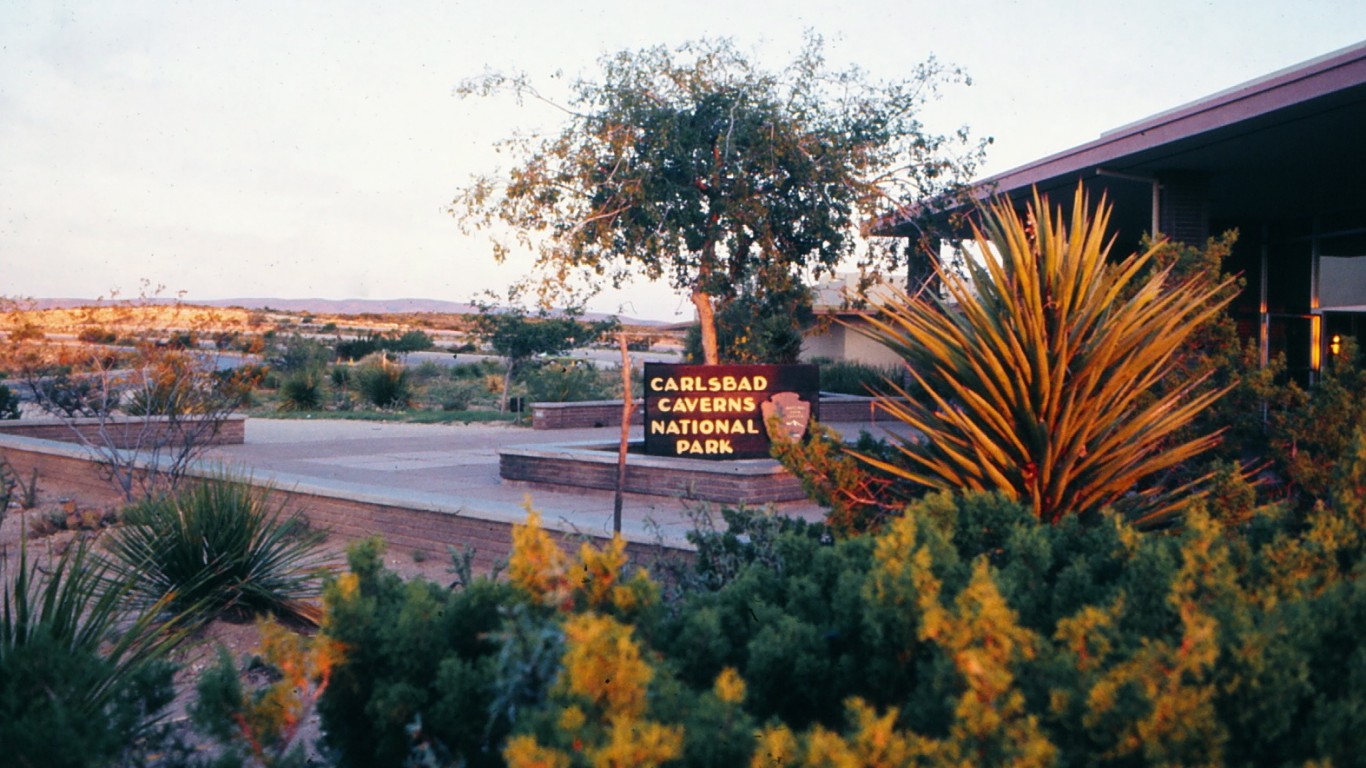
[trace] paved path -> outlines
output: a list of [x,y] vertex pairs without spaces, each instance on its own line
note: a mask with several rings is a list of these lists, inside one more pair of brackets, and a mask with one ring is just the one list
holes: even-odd
[[[335,420],[280,420],[255,418],[247,420],[245,444],[217,448],[210,457],[250,472],[257,480],[269,480],[279,487],[312,486],[364,498],[425,507],[458,508],[461,513],[503,521],[524,519],[527,504],[539,510],[547,524],[588,533],[611,535],[614,495],[609,491],[543,488],[504,481],[499,477],[497,449],[502,446],[598,440],[612,443],[620,436],[620,427],[543,431],[507,425],[426,425]],[[679,542],[692,525],[688,510],[697,510],[699,502],[663,497],[630,494],[623,501],[623,532],[632,540],[651,542],[657,537]],[[813,503],[802,501],[774,505],[779,512],[818,520],[824,512]],[[843,434],[854,437],[865,424],[831,424]],[[632,438],[641,438],[638,426]]]

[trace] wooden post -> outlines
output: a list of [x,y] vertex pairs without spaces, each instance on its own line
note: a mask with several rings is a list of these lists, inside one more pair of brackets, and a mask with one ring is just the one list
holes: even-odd
[[617,467],[617,478],[614,499],[613,533],[620,533],[622,517],[623,493],[626,477],[626,467],[633,402],[631,383],[632,370],[625,332],[623,328],[618,335],[622,360],[621,365],[623,384],[623,405]]

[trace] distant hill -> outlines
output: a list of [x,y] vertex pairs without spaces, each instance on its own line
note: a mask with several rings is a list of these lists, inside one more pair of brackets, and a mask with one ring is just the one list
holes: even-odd
[[[397,314],[437,313],[442,314],[465,314],[478,312],[478,308],[470,303],[414,298],[381,299],[261,298],[201,299],[186,297],[180,300],[183,304],[217,307],[238,307],[246,309],[272,309],[287,312],[326,315]],[[25,306],[31,306],[35,309],[63,309],[100,303],[93,299],[57,298],[43,298],[24,302]],[[622,317],[623,322],[634,325],[660,325],[657,321],[635,319]],[[601,313],[585,313],[585,319],[602,319],[609,316]],[[173,299],[164,298],[147,300],[151,303],[171,303]]]

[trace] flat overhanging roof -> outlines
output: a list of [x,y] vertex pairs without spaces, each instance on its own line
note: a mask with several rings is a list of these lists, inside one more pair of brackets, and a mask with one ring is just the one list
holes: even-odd
[[[1151,180],[1174,174],[1195,174],[1209,185],[1209,216],[1216,219],[1263,218],[1301,215],[1366,202],[1366,46],[1363,42],[1104,133],[1096,140],[985,179],[974,185],[979,200],[1000,193],[1019,200],[1034,188],[1056,200],[1069,197],[1079,182],[1106,191],[1114,201],[1127,195],[1135,200],[1151,199]],[[886,217],[872,229],[881,234],[906,235],[914,233],[909,214]]]

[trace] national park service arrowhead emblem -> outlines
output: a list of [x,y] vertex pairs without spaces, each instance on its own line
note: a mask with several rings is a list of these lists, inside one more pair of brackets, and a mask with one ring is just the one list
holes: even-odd
[[[811,416],[811,404],[803,400],[796,392],[781,392],[774,395],[760,406],[771,441],[779,436],[772,433],[775,428],[781,430],[781,434],[793,441],[801,440],[805,433]],[[778,421],[776,428],[772,421],[776,415]]]

